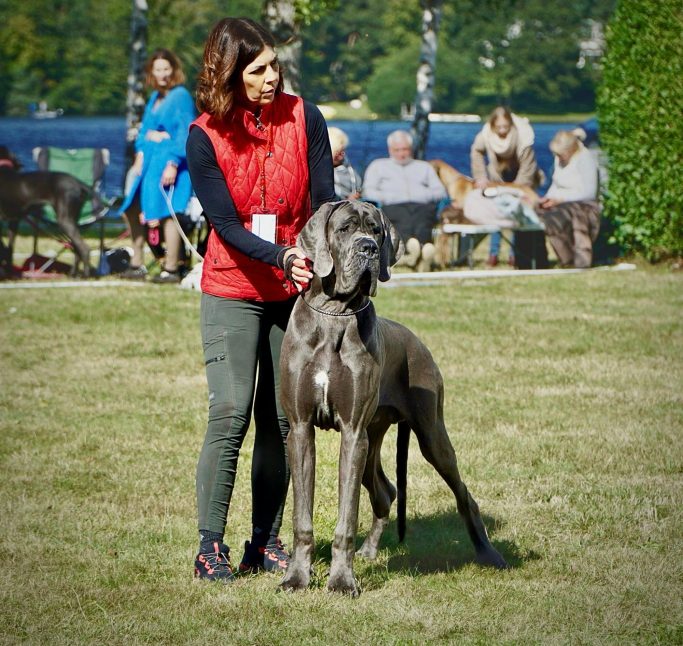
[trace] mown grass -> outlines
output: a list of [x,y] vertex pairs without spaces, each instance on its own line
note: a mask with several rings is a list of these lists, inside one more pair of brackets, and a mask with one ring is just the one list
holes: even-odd
[[[492,540],[513,567],[504,573],[478,567],[446,486],[412,446],[409,467],[407,540],[399,545],[393,521],[387,530],[377,562],[355,561],[363,592],[357,601],[324,591],[336,513],[336,434],[319,432],[316,507],[317,546],[314,582],[309,592],[293,595],[278,593],[276,574],[245,578],[228,587],[193,583],[191,573],[196,544],[194,470],[205,427],[205,385],[199,340],[197,294],[153,285],[70,289],[0,290],[0,518],[0,643],[179,644],[426,644],[670,644],[683,642],[683,360],[683,274],[641,266],[636,272],[597,271],[575,275],[474,281],[381,290],[375,302],[380,313],[411,326],[429,346],[445,375],[446,419],[465,480],[481,508]],[[251,444],[246,442],[226,538],[238,560],[250,527],[249,467]],[[362,497],[359,542],[370,526],[369,504]],[[393,435],[385,442],[385,467],[393,473]],[[291,544],[291,500],[282,537]]]

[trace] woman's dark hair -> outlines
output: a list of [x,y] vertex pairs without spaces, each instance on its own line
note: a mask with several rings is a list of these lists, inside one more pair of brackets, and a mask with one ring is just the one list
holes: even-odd
[[[273,36],[261,25],[250,18],[225,18],[216,24],[210,33],[205,46],[202,69],[199,74],[196,90],[196,103],[200,112],[205,112],[220,120],[225,119],[233,109],[236,99],[236,93],[242,92],[242,72],[266,47],[275,48]],[[282,92],[282,73],[280,77],[276,93]]]
[[[157,90],[169,90],[176,86],[185,83],[185,75],[182,68],[182,64],[180,60],[174,53],[167,49],[163,48],[159,48],[154,51],[145,64],[146,81],[147,85]],[[152,72],[153,62],[160,59],[166,60],[171,66],[173,72],[167,86],[162,88],[158,86]]]

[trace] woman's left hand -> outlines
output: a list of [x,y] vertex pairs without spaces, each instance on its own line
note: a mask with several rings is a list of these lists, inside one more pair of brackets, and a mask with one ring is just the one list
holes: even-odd
[[162,186],[169,186],[174,184],[177,176],[177,167],[169,164],[165,166],[165,167],[161,177],[161,182]]
[[[300,293],[308,287],[313,274],[309,269],[308,260],[306,256],[300,248],[296,247],[292,247],[286,251],[283,259],[283,263],[286,270],[285,272],[288,278],[294,282],[295,286]],[[287,266],[291,262],[291,269]],[[293,257],[293,261],[289,259]]]
[[167,139],[170,139],[170,135],[167,131],[151,130],[146,133],[145,138],[146,140],[151,141],[155,143],[159,143]]

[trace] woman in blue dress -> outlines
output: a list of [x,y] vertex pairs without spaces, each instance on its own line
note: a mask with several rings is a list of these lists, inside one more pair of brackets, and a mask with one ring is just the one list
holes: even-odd
[[[125,214],[130,228],[134,252],[129,269],[124,273],[124,277],[143,279],[147,276],[143,257],[146,227],[150,245],[158,244],[161,231],[166,247],[163,270],[153,282],[179,283],[178,267],[181,244],[180,235],[172,218],[167,200],[171,202],[175,213],[184,213],[192,192],[190,176],[187,168],[185,148],[190,125],[195,117],[194,101],[183,84],[185,79],[180,60],[174,53],[166,49],[157,49],[146,63],[147,84],[154,89],[147,103],[135,144],[136,156],[127,179],[126,196],[120,212],[129,211]],[[139,217],[136,212],[137,198],[139,198]]]

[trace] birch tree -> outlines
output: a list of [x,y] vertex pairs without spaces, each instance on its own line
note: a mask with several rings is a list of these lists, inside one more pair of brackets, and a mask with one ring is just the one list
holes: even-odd
[[302,57],[301,28],[309,25],[316,20],[324,13],[337,5],[338,0],[265,0],[263,8],[263,21],[274,37],[278,50],[278,57],[284,70],[285,91],[294,94],[300,94],[301,65]]
[[301,63],[301,41],[299,35],[299,29],[296,19],[295,1],[290,0],[266,0],[263,11],[263,19],[266,26],[273,36],[278,47],[278,59],[284,71],[284,90],[289,93],[298,95],[300,91]]
[[423,10],[422,19],[422,35],[419,64],[416,76],[416,93],[414,119],[411,131],[413,135],[413,154],[416,159],[424,159],[429,135],[429,115],[432,110],[434,92],[437,46],[437,41],[443,1],[439,0],[420,0],[420,4]]
[[131,163],[135,155],[134,150],[134,143],[138,133],[145,105],[144,88],[144,67],[146,60],[147,30],[147,16],[148,6],[146,0],[133,0],[130,30],[129,48],[130,52],[129,63],[129,71],[127,79],[126,114],[126,158]]

